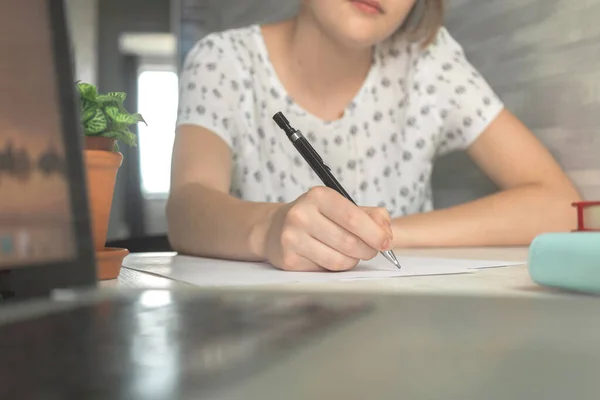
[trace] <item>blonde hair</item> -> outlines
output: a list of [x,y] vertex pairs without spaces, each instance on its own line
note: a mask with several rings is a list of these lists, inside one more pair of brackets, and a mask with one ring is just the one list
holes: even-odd
[[422,47],[425,47],[433,42],[443,24],[444,16],[444,0],[417,0],[406,20],[398,31],[408,35],[410,39],[416,42],[421,42]]

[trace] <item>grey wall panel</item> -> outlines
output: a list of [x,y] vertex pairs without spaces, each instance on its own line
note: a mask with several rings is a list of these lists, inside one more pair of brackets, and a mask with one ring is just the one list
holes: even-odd
[[98,23],[97,18],[97,0],[66,0],[65,4],[67,12],[71,39],[73,46],[75,62],[75,81],[80,80],[93,84],[97,84],[97,65],[98,61],[97,40],[97,27]]
[[[574,179],[586,198],[596,198],[600,192],[600,21],[600,2],[593,0],[450,0],[448,4],[446,25],[455,38],[462,44],[468,57],[505,102],[507,107],[523,121],[549,149],[563,167],[575,176],[578,170],[592,171],[598,179],[581,183]],[[434,175],[435,200],[437,206],[442,207],[469,200],[494,190],[487,179],[481,175],[464,154],[452,154],[438,161]]]

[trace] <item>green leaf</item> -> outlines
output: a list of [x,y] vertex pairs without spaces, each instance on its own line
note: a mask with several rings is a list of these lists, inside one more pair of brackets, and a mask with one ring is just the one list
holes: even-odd
[[122,131],[118,131],[119,136],[118,139],[125,144],[129,146],[135,147],[137,143],[136,144],[136,139],[137,139],[135,134],[128,130],[120,130]]
[[132,115],[137,118],[137,122],[143,122],[146,126],[148,125],[144,119],[141,114],[137,113]]
[[119,152],[119,146],[117,141],[115,141],[113,145],[113,151],[115,152]]
[[95,102],[82,98],[81,101],[82,110],[87,110],[91,108],[96,108],[97,106]]
[[98,95],[96,99],[96,100],[100,105],[107,106],[116,106],[122,103],[122,102],[119,98],[107,95]]
[[105,107],[105,112],[110,118],[110,119],[118,124],[125,124],[130,125],[134,124],[138,122],[138,116],[122,112],[118,107],[113,106]]
[[84,124],[88,122],[96,113],[96,110],[98,109],[91,108],[87,110],[84,110],[81,117]]
[[112,130],[107,132],[103,132],[101,136],[119,140],[125,144],[129,146],[135,147],[137,145],[136,140],[136,135],[126,129],[122,130]]
[[120,119],[120,115],[123,114],[119,109],[119,107],[115,106],[108,106],[104,108],[106,115],[112,120],[116,122]]
[[97,89],[94,85],[89,84],[85,83],[77,83],[77,88],[82,98],[87,100],[94,101],[95,101],[98,96]]
[[123,123],[119,123],[113,122],[111,125],[111,131],[121,132],[127,130],[128,130],[129,124]]
[[126,93],[116,92],[110,92],[110,93],[97,96],[96,100],[101,104],[118,106],[124,110],[123,103],[126,98]]
[[94,116],[98,108],[96,104],[88,100],[83,99],[82,102],[82,113],[81,118],[84,123],[86,122]]
[[102,131],[106,130],[108,126],[108,122],[105,116],[101,109],[96,109],[94,116],[88,121],[84,125],[86,135],[87,134],[94,135],[99,135]]
[[117,142],[121,142],[130,146],[136,146],[137,136],[129,130],[129,126],[142,122],[147,124],[143,117],[139,114],[130,114],[126,109],[123,104],[127,97],[127,94],[123,92],[110,92],[106,94],[99,94],[97,90],[96,86],[78,81],[77,80],[76,85],[81,97],[81,121],[83,125],[85,135],[94,136],[101,136],[116,139],[114,147],[114,152],[119,150]]
[[137,145],[137,138],[135,134],[128,130],[127,131],[123,131],[123,136],[119,139],[124,143],[132,147],[136,147]]
[[122,102],[124,102],[127,96],[127,94],[122,92],[109,92],[108,95],[109,96],[117,99],[121,101]]

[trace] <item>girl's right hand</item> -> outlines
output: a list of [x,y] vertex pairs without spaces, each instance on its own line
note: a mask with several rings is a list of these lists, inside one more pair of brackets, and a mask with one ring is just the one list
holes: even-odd
[[294,271],[344,271],[354,268],[360,260],[369,260],[376,256],[379,251],[391,250],[393,236],[391,226],[391,219],[388,211],[382,208],[359,207],[332,189],[319,186],[311,189],[293,202],[285,205],[277,210],[272,216],[266,239],[266,258],[271,264],[280,269]]

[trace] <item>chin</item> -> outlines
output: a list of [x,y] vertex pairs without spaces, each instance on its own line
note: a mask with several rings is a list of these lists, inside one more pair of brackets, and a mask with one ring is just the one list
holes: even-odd
[[345,46],[352,48],[366,48],[377,44],[384,40],[391,35],[391,33],[383,32],[379,29],[371,24],[353,24],[343,27],[339,32],[338,37]]
[[[359,48],[370,47],[388,38],[397,28],[399,24],[397,16],[390,16],[383,14],[368,14],[364,12],[357,11],[355,6],[347,0],[311,0],[308,10],[319,24],[323,30],[333,37],[339,42],[345,46],[351,48]],[[340,3],[344,7],[339,7]]]

